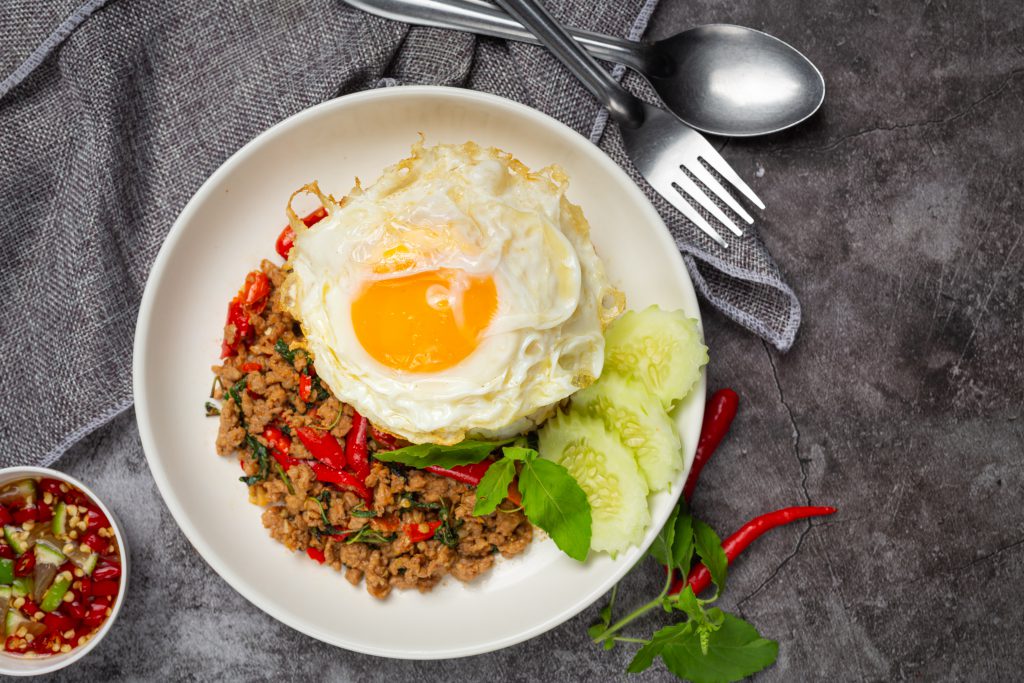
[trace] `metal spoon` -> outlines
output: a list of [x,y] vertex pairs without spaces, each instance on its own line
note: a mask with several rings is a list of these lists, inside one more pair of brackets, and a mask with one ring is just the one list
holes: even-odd
[[[745,137],[775,133],[800,123],[816,112],[824,99],[825,85],[821,73],[806,57],[785,42],[753,29],[721,23],[697,27],[655,42],[637,42],[584,31],[570,30],[571,35],[596,57],[625,65],[646,77],[668,108],[691,127],[712,134],[734,137]],[[467,31],[507,39],[540,44],[532,34],[501,9],[483,0],[345,0],[348,4],[379,16],[415,24]]]

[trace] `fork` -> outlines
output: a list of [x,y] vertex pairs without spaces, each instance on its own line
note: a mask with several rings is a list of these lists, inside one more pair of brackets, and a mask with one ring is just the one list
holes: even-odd
[[744,233],[720,207],[700,188],[695,180],[704,184],[712,194],[750,225],[754,219],[702,164],[702,160],[761,210],[765,208],[763,203],[703,136],[663,109],[646,103],[629,93],[596,62],[536,0],[497,0],[498,4],[527,28],[560,60],[607,109],[620,127],[626,153],[649,184],[688,219],[722,247],[728,248],[728,243],[686,198],[693,201],[740,237]]

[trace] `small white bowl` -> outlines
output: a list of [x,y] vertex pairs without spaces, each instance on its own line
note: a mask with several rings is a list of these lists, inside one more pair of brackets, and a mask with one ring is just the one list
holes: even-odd
[[110,629],[119,614],[127,587],[129,572],[128,554],[124,536],[114,514],[91,489],[76,479],[61,472],[46,468],[23,466],[0,469],[0,487],[8,483],[19,479],[41,477],[52,478],[76,487],[84,493],[94,502],[107,518],[115,534],[120,551],[122,572],[118,594],[112,606],[112,613],[87,643],[66,653],[29,658],[22,656],[9,654],[2,650],[2,639],[0,639],[0,674],[14,676],[31,676],[51,673],[68,666],[85,656],[98,644]]

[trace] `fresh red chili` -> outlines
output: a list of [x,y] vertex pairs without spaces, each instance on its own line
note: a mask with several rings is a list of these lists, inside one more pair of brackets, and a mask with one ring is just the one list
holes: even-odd
[[478,486],[484,475],[493,463],[493,461],[488,459],[479,463],[455,466],[449,469],[431,465],[424,468],[422,468],[436,475],[445,477],[473,486]]
[[262,370],[262,365],[257,362],[247,362],[240,365],[239,369],[243,372],[247,373],[252,372],[256,372]]
[[13,549],[9,545],[5,543],[0,543],[0,558],[7,559],[13,559],[15,556]]
[[27,576],[32,573],[35,565],[35,555],[31,552],[27,552],[19,557],[14,564],[14,572],[15,576],[22,577]]
[[41,611],[39,607],[29,596],[24,597],[24,602],[21,608],[22,612],[28,616],[32,616]]
[[719,445],[729,428],[737,412],[739,398],[734,390],[726,388],[718,391],[712,396],[705,409],[702,427],[693,463],[683,491],[684,500],[690,502],[702,469]]
[[371,426],[370,430],[372,438],[376,441],[379,447],[383,450],[395,450],[398,446],[398,439],[390,434],[381,431]]
[[84,577],[78,580],[80,585],[79,591],[81,595],[86,596],[91,595],[92,585],[92,579],[88,577]]
[[13,515],[14,520],[17,524],[22,525],[28,521],[38,521],[38,508],[34,505],[29,505],[15,511]]
[[298,391],[300,399],[304,402],[309,402],[312,391],[312,378],[310,375],[302,373],[299,377],[299,382]]
[[110,523],[102,512],[96,508],[91,508],[86,512],[87,531],[92,531],[97,529],[109,527]]
[[121,575],[121,570],[120,565],[113,563],[101,562],[92,573],[92,578],[98,582],[107,581],[112,581],[118,579]]
[[62,633],[74,629],[76,625],[76,619],[69,616],[64,615],[59,612],[50,612],[43,617],[43,622],[51,633]]
[[441,525],[441,520],[426,522],[415,524],[404,524],[404,531],[412,543],[416,543],[433,538],[436,531]]
[[69,603],[65,603],[63,608],[67,611],[69,616],[73,619],[79,621],[83,619],[86,613],[85,606],[81,601],[76,599]]
[[242,304],[257,313],[262,312],[267,302],[267,298],[271,290],[269,279],[265,273],[257,270],[249,273],[246,277],[242,292]]
[[87,606],[85,616],[82,622],[87,626],[94,627],[99,625],[106,617],[106,611],[109,607],[110,603],[103,599],[98,599]]
[[[291,225],[287,225],[281,232],[276,240],[275,247],[276,252],[283,258],[287,259],[294,244],[295,233]],[[320,207],[300,220],[308,227],[318,222],[326,216],[326,211],[324,207]]]
[[[801,519],[834,514],[837,508],[824,506],[800,506],[780,509],[755,518],[745,524],[721,544],[730,565],[752,542],[768,531]],[[698,563],[689,573],[685,584],[681,579],[676,579],[670,589],[669,594],[673,595],[679,593],[688,583],[695,594],[699,594],[711,585],[711,574],[703,563]]]
[[54,496],[59,497],[63,494],[60,488],[61,482],[55,479],[49,478],[41,478],[38,482],[38,489],[43,493],[49,493]]
[[[41,654],[55,654],[63,643],[61,636],[55,632],[47,632],[40,636],[36,637],[32,644],[34,652]],[[54,648],[56,645],[56,651]]]
[[370,472],[370,468],[367,444],[368,420],[357,411],[353,411],[351,428],[346,436],[345,451],[345,457],[350,468],[360,481],[364,483]]
[[291,439],[278,428],[271,426],[266,426],[262,435],[272,450],[276,450],[285,455],[289,454],[291,446]]
[[17,653],[24,653],[29,649],[29,644],[26,639],[14,636],[8,636],[5,642],[5,650]]
[[103,552],[106,548],[108,544],[103,538],[99,536],[97,532],[94,531],[87,534],[82,538],[82,542],[96,552]]
[[314,462],[311,466],[318,481],[333,484],[342,489],[351,491],[355,493],[369,505],[372,504],[372,495],[364,483],[358,480],[353,474],[336,469],[319,462]]
[[318,563],[323,564],[326,560],[324,552],[322,550],[312,547],[307,547],[306,552],[309,557]]
[[44,502],[41,501],[37,503],[37,514],[36,521],[40,523],[50,521],[53,517],[52,507]]
[[119,588],[119,582],[111,580],[103,581],[98,579],[93,582],[91,594],[95,596],[100,596],[113,598],[117,595]]
[[12,522],[13,518],[6,506],[0,505],[0,525],[7,525]]
[[329,431],[321,431],[308,427],[301,427],[296,429],[296,433],[302,443],[314,458],[337,470],[343,469],[346,465],[345,453],[337,439]]

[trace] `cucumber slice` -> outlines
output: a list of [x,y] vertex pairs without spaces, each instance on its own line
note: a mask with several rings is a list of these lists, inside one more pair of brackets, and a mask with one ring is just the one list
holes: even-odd
[[72,576],[70,571],[64,571],[59,574],[44,595],[39,605],[40,609],[44,612],[51,612],[57,609],[61,604],[64,596],[67,592],[72,582]]
[[42,564],[61,565],[67,560],[66,556],[58,549],[47,541],[38,541],[35,546],[36,564]]
[[539,451],[541,456],[559,463],[575,478],[587,495],[592,514],[592,535],[591,548],[596,551],[607,551],[613,554],[641,541],[650,519],[647,497],[648,489],[631,452],[623,446],[618,437],[608,431],[601,420],[574,412],[560,414],[548,421],[539,433]]
[[650,490],[659,491],[669,486],[681,472],[683,464],[680,438],[674,422],[664,410],[660,401],[637,382],[614,374],[605,374],[595,383],[574,395],[572,401],[573,409],[602,419],[609,431],[618,435],[623,444],[631,450]]
[[14,568],[14,559],[0,558],[0,584],[7,588],[8,592],[10,590],[9,586],[14,579],[13,566]]
[[32,576],[26,576],[24,577],[15,577],[12,583],[12,595],[15,597],[24,597],[29,595],[32,593],[34,585],[34,581]]
[[66,532],[67,507],[65,502],[61,501],[54,509],[54,516],[52,522],[52,532],[58,539],[66,537]]
[[702,343],[695,319],[687,318],[682,311],[664,311],[654,305],[642,311],[628,311],[609,326],[605,336],[605,370],[640,381],[660,400],[665,410],[670,410],[675,403],[687,395],[699,378],[701,369],[708,361],[707,347]]
[[10,525],[4,525],[4,531],[5,539],[16,554],[20,556],[28,550],[30,546],[28,539],[28,534],[21,529]]

